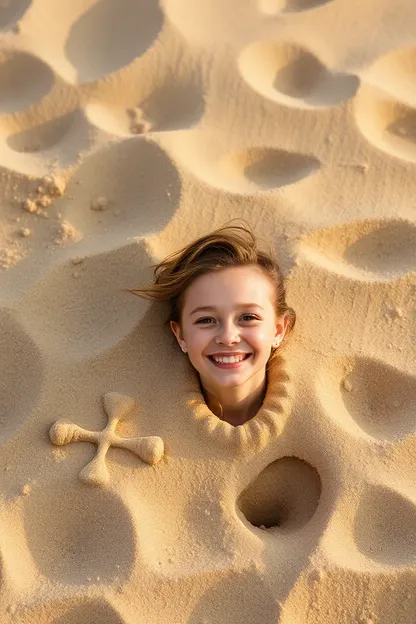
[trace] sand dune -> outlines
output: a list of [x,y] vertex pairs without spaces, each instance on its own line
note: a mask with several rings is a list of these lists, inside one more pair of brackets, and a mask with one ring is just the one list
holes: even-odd
[[[58,3],[47,0],[2,1],[0,5],[0,440],[0,623],[28,624],[173,624],[414,624],[416,609],[416,215],[416,8],[412,0],[194,0],[107,0]],[[153,263],[233,217],[245,218],[274,248],[287,278],[288,302],[297,311],[297,327],[278,366],[270,370],[266,400],[255,418],[238,428],[220,420],[207,408],[193,369],[162,326],[167,310],[124,292],[149,282]]]

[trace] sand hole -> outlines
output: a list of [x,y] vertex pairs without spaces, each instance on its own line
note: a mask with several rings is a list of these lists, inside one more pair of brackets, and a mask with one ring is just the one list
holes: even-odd
[[4,29],[16,23],[24,14],[32,3],[31,0],[3,0],[0,4],[0,29]]
[[74,112],[45,122],[34,127],[8,136],[7,143],[12,150],[19,152],[36,152],[48,149],[60,142],[70,129],[74,120]]
[[41,354],[37,345],[18,323],[18,322],[7,313],[3,311],[0,315],[0,414],[0,444],[13,436],[29,418],[37,403],[42,389],[43,373],[43,366]]
[[132,111],[124,107],[112,107],[99,103],[92,104],[87,107],[86,114],[93,124],[107,132],[119,136],[128,136],[152,132],[176,130],[189,128],[198,122],[204,112],[204,103],[202,91],[198,86],[193,84],[185,85],[175,84],[173,79],[156,88],[147,97],[137,103],[135,110],[138,120],[133,119]]
[[389,565],[414,565],[416,554],[415,528],[416,524],[416,507],[415,503],[388,488],[380,486],[374,486],[365,492],[362,497],[356,515],[354,529],[354,536],[357,547],[364,555],[378,562]]
[[232,152],[222,159],[219,164],[219,168],[228,184],[240,189],[265,190],[276,188],[294,183],[314,173],[320,166],[319,160],[312,156],[305,155],[269,148],[258,147]]
[[363,81],[387,93],[396,99],[416,106],[416,93],[415,89],[416,75],[416,47],[413,46],[391,51],[377,59],[369,68],[362,72]]
[[326,4],[333,0],[259,0],[259,10],[268,15],[273,15],[279,12],[296,12],[307,11]]
[[238,501],[239,508],[250,524],[254,526],[267,528],[276,527],[287,532],[301,528],[311,519],[317,509],[321,492],[321,482],[318,472],[307,462],[295,457],[283,457],[266,467],[262,472],[241,495]]
[[[390,366],[381,362],[367,358],[356,358],[352,366],[352,371],[340,381],[340,392],[347,411],[359,426],[370,435],[377,438],[394,440],[403,437],[409,433],[416,430],[416,378],[401,372]],[[345,379],[350,385],[346,391],[345,386]]]
[[65,482],[56,482],[32,492],[25,500],[23,515],[27,542],[32,556],[41,573],[53,581],[75,585],[89,584],[88,578],[99,584],[111,583],[115,578],[125,580],[128,576],[134,560],[135,552],[135,537],[131,517],[122,500],[116,495],[105,489]]
[[360,89],[355,102],[355,118],[358,127],[367,140],[381,150],[389,154],[407,161],[416,162],[416,109],[375,88],[365,85]]
[[416,247],[416,225],[411,222],[403,220],[394,220],[388,221],[380,220],[349,223],[312,233],[304,238],[300,246],[302,252],[308,260],[334,271],[357,279],[374,280],[390,280],[398,278],[415,269],[416,265],[416,256],[414,251]]
[[93,81],[116,71],[132,62],[135,58],[141,56],[151,45],[156,38],[163,24],[163,15],[159,7],[159,3],[151,0],[101,0],[86,11],[71,28],[66,45],[66,52],[68,59],[76,71],[76,77],[74,81],[80,83]]
[[241,73],[247,82],[257,91],[268,98],[290,106],[305,108],[314,108],[334,106],[352,97],[358,88],[359,82],[357,76],[332,73],[323,65],[319,59],[306,49],[290,42],[265,42],[261,41],[254,44],[245,49],[240,56],[239,63]]
[[[93,624],[95,622],[104,624],[125,624],[125,619],[103,598],[94,600],[84,601],[80,599],[81,604],[68,609],[61,615],[51,620],[51,624],[74,624],[89,623]],[[58,606],[54,605],[56,611]]]
[[28,53],[11,50],[7,51],[3,50],[0,54],[0,112],[5,114],[22,110],[28,107],[33,103],[39,100],[51,90],[54,82],[54,76],[51,70],[44,62]]

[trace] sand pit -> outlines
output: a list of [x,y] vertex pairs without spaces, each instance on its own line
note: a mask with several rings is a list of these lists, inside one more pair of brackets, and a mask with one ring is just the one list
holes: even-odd
[[[413,0],[161,0],[80,0],[58,4],[48,0],[0,1],[0,354],[0,624],[346,624],[415,624],[416,606],[416,7]],[[266,399],[254,419],[237,428],[219,419],[206,405],[194,370],[163,325],[167,310],[126,293],[152,280],[151,264],[236,216],[245,220],[274,247],[287,281],[288,303],[297,311],[297,328],[269,375]]]

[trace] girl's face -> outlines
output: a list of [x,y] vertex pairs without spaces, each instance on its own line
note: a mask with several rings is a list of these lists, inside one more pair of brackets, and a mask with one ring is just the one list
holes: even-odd
[[[225,269],[203,275],[195,279],[185,292],[183,312],[180,325],[172,321],[171,327],[176,336],[181,347],[186,348],[191,363],[198,372],[204,387],[215,392],[216,388],[229,388],[246,384],[264,374],[266,365],[271,353],[271,348],[277,338],[283,339],[287,324],[289,318],[277,319],[272,301],[274,296],[273,287],[261,270],[253,266],[240,266]],[[213,356],[227,356],[244,355],[244,361],[219,364],[215,362]]]

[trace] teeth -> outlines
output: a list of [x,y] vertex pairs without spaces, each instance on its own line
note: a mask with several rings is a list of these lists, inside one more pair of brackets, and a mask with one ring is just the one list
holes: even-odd
[[219,357],[213,356],[213,358],[216,362],[223,363],[236,363],[241,361],[246,357],[243,355],[239,356],[221,357]]

